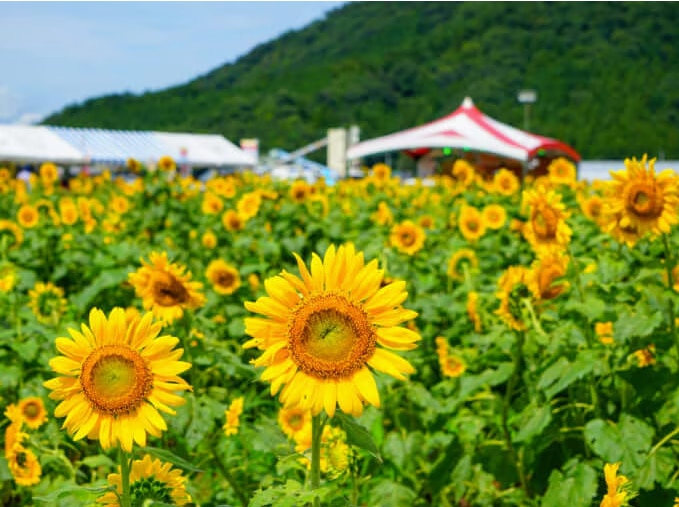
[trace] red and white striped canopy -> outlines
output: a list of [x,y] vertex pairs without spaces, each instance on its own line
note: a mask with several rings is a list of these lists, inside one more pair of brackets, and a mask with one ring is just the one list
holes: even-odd
[[580,155],[570,146],[560,141],[530,133],[510,126],[488,117],[476,107],[468,96],[458,109],[446,116],[426,124],[399,132],[358,143],[350,147],[347,153],[348,159],[354,159],[370,155],[395,151],[405,151],[414,156],[423,155],[435,148],[444,148],[461,149],[486,153],[519,161],[526,162],[533,158],[542,150],[551,154],[565,156],[578,163]]

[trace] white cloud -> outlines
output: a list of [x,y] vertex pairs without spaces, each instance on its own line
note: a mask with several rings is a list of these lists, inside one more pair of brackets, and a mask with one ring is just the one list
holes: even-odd
[[21,125],[34,125],[38,123],[43,119],[44,115],[37,113],[22,113],[19,117],[15,119],[13,123]]

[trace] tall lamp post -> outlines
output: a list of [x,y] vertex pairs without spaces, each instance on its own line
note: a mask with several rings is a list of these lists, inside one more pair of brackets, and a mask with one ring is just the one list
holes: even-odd
[[530,106],[537,101],[537,91],[529,89],[519,91],[517,99],[520,104],[521,102],[524,106],[524,130],[528,131],[530,128]]

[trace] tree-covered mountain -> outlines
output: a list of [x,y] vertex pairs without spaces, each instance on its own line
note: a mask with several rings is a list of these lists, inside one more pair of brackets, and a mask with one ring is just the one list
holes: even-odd
[[669,2],[353,2],[332,11],[324,19],[260,45],[242,57],[188,83],[157,92],[105,96],[68,107],[44,120],[43,124],[121,129],[146,129],[221,133],[235,142],[244,137],[259,137],[262,150],[279,147],[291,150],[324,136],[328,128],[358,124],[364,140],[433,120],[456,109],[468,95],[484,113],[521,128],[524,108],[516,101],[519,89],[535,89],[539,96],[531,111],[531,131],[571,143],[586,159],[619,158],[647,154],[679,159],[679,3]]

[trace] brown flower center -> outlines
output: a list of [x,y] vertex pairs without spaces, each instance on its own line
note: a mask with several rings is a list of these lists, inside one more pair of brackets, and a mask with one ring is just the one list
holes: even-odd
[[531,223],[536,236],[542,240],[550,240],[556,237],[559,219],[559,217],[556,211],[549,207],[536,207],[531,214]]
[[662,210],[662,195],[658,195],[659,190],[647,183],[636,183],[629,190],[626,209],[630,212],[645,218],[651,218],[659,216]]
[[152,282],[152,292],[155,303],[163,307],[175,306],[186,302],[189,298],[189,294],[185,286],[171,274],[165,273],[156,273]]
[[362,368],[374,353],[376,345],[376,336],[366,313],[362,308],[342,295],[330,293],[313,296],[300,302],[293,311],[288,324],[289,349],[292,359],[301,371],[313,377],[324,379],[331,378],[338,379],[345,378]]
[[80,381],[84,394],[96,409],[107,414],[119,415],[131,412],[140,406],[153,388],[153,375],[146,362],[137,351],[125,346],[115,345],[107,345],[93,350],[83,363],[80,377]]

